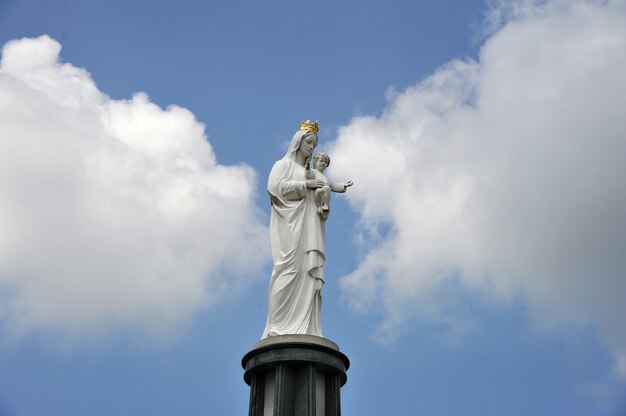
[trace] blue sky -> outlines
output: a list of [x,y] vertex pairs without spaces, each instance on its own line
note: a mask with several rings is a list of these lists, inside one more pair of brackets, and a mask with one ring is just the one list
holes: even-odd
[[0,202],[0,415],[28,415],[247,414],[248,394],[239,361],[260,337],[265,321],[270,263],[266,178],[302,119],[320,120],[319,149],[331,154],[330,177],[356,182],[346,195],[335,195],[326,234],[327,257],[322,326],[326,337],[338,343],[353,362],[341,397],[344,415],[417,414],[444,415],[626,415],[626,272],[625,109],[626,99],[626,6],[623,1],[550,0],[401,2],[167,2],[0,1]]

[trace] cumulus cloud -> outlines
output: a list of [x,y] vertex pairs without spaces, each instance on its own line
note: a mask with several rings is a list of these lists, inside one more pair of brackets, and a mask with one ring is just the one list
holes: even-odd
[[[3,47],[0,71],[0,256],[0,324],[14,336],[49,333],[71,338],[97,336],[118,330],[140,330],[164,335],[246,279],[227,279],[261,266],[266,234],[255,212],[256,173],[247,165],[229,166],[219,165],[201,124],[189,110],[173,105],[164,110],[150,101],[146,94],[138,93],[129,100],[114,100],[99,90],[86,70],[59,61],[60,44],[48,36],[10,41]],[[246,262],[232,261],[242,253],[246,254]]]
[[420,83],[400,93],[390,92],[388,107],[380,117],[357,117],[341,129],[333,148],[332,175],[354,178],[356,185],[348,195],[355,210],[359,212],[365,255],[356,269],[341,281],[350,304],[357,310],[377,310],[384,315],[379,327],[379,336],[392,339],[412,318],[471,329],[454,293],[459,287],[485,301],[502,304],[523,298],[535,327],[548,331],[564,326],[594,326],[614,350],[619,372],[626,377],[626,225],[626,117],[626,10],[621,2],[559,1],[508,1],[506,10],[496,4],[489,17],[498,28],[484,43],[478,60],[456,60],[448,63]]

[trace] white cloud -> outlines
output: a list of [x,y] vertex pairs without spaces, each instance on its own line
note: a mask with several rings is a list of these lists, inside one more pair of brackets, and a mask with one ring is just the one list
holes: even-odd
[[[59,61],[60,44],[45,35],[35,39],[12,40],[4,46],[0,71],[0,248],[0,322],[15,336],[52,332],[62,339],[98,337],[116,330],[138,330],[161,335],[187,321],[196,312],[243,283],[245,279],[226,279],[260,267],[265,251],[265,232],[255,213],[256,174],[249,166],[220,166],[204,133],[204,128],[187,109],[175,106],[161,109],[140,92],[130,100],[114,100],[100,92],[86,70]],[[245,252],[246,262],[232,260]]]
[[492,20],[507,18],[482,46],[479,61],[452,61],[419,84],[393,96],[381,117],[357,117],[341,130],[332,151],[332,176],[353,178],[356,184],[348,195],[362,222],[366,254],[355,271],[343,279],[343,286],[352,306],[358,310],[379,309],[384,315],[378,335],[393,338],[404,325],[415,319],[472,327],[452,295],[457,284],[486,301],[506,303],[514,299],[525,299],[534,327],[549,331],[561,326],[595,325],[615,352],[618,372],[626,376],[626,205],[626,10],[621,2],[553,1],[517,1],[505,12],[499,7],[490,15]]

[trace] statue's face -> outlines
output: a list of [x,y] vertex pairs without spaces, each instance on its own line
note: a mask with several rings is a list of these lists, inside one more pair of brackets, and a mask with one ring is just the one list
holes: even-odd
[[322,172],[327,168],[328,164],[327,160],[324,158],[319,158],[316,163],[316,164],[315,168],[320,172]]
[[316,135],[312,134],[310,135],[306,135],[303,139],[298,150],[300,152],[307,158],[311,157],[313,150],[316,146],[318,140]]

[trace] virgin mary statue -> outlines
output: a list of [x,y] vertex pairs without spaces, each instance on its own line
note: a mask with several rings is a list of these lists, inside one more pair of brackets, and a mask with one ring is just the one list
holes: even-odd
[[323,181],[316,179],[307,179],[308,162],[317,143],[318,124],[307,120],[294,135],[285,156],[274,164],[268,179],[268,191],[271,203],[270,236],[272,256],[274,265],[269,286],[268,316],[262,339],[272,336],[290,334],[302,334],[322,336],[320,321],[321,302],[321,289],[324,282],[323,266],[325,262],[324,243],[325,221],[318,215],[315,197],[315,189],[324,186]]

